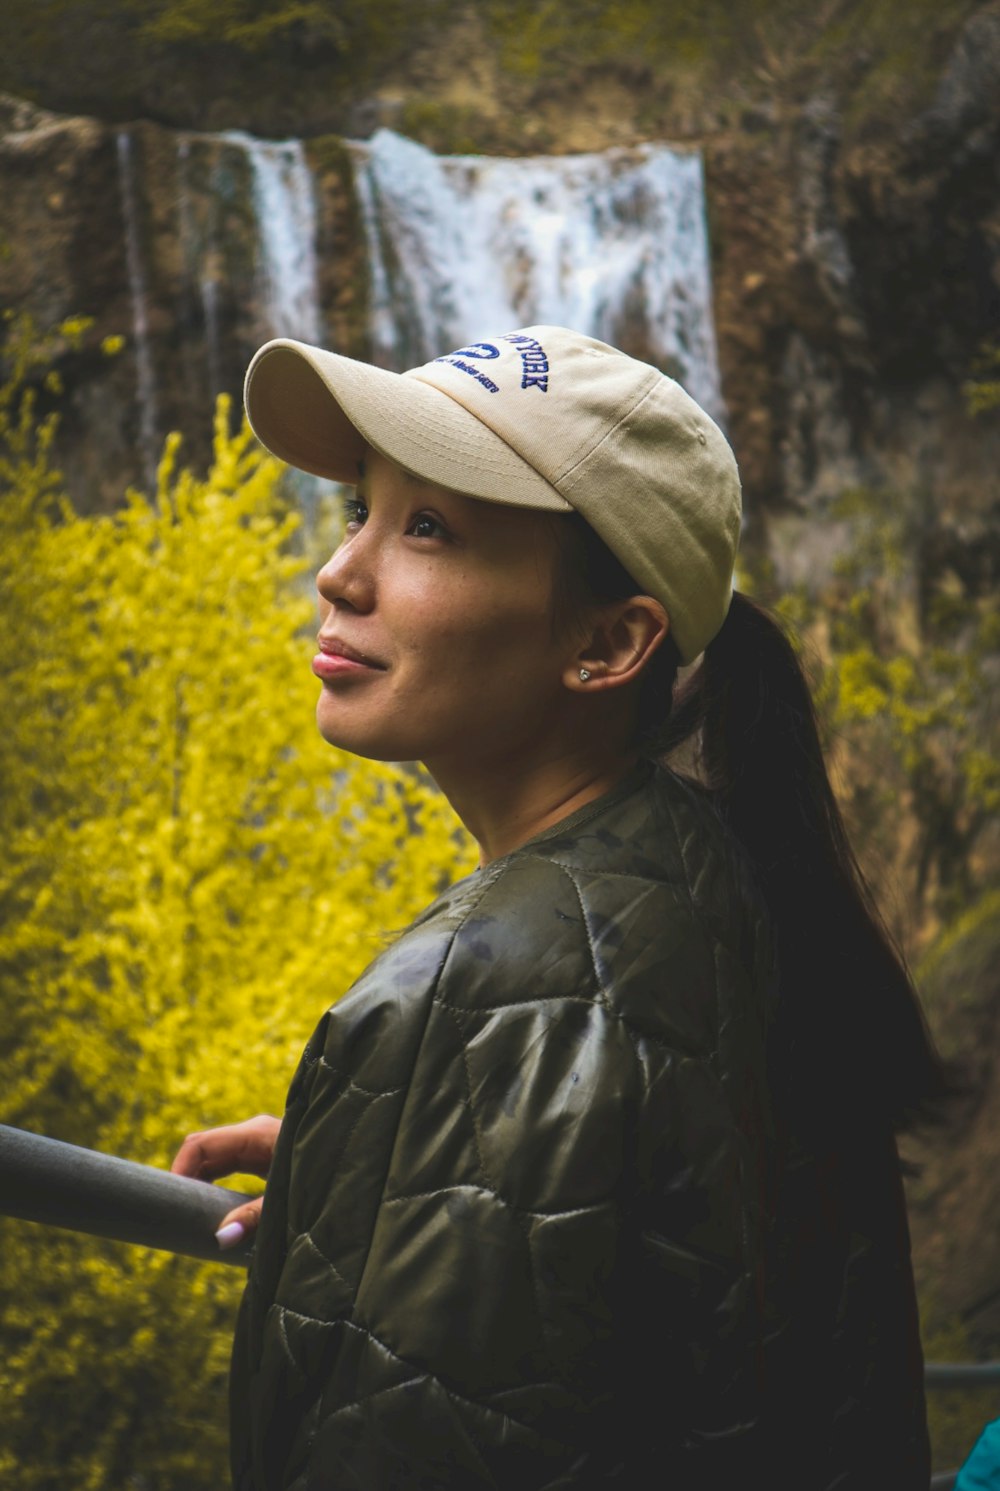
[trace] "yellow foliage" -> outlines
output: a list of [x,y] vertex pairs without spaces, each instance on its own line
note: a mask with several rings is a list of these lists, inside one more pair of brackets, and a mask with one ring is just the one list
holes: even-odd
[[962,387],[971,414],[983,414],[1000,409],[1000,346],[988,342],[982,348],[974,364],[974,376]]
[[[167,441],[154,499],[134,492],[112,516],[78,517],[65,503],[47,459],[52,427],[35,425],[32,400],[20,381],[0,392],[0,535],[7,569],[0,608],[4,631],[0,897],[0,1121],[158,1165],[166,1165],[186,1131],[280,1108],[293,1066],[312,1025],[390,937],[471,861],[468,843],[441,797],[416,772],[357,760],[322,743],[312,721],[317,686],[308,667],[313,606],[291,538],[298,519],[278,501],[279,464],[255,447],[246,428],[231,437],[225,400],[217,407],[213,465],[203,480],[178,467],[176,436]],[[0,1484],[35,1488],[215,1488],[224,1482],[225,1376],[239,1271],[7,1221],[0,1232],[0,1289],[5,1305],[0,1370]],[[22,381],[32,355],[15,347],[9,363]]]
[[884,670],[870,648],[864,647],[844,654],[839,661],[839,709],[844,718],[866,720],[874,718],[884,710],[888,702],[888,694],[883,684]]

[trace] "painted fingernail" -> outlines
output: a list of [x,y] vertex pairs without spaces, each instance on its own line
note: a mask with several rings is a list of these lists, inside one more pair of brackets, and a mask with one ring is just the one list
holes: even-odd
[[240,1222],[234,1221],[220,1228],[215,1235],[221,1249],[226,1249],[234,1246],[245,1236],[245,1228]]

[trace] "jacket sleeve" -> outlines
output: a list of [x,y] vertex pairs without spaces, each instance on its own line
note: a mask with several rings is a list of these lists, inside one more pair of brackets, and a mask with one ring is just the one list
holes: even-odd
[[[732,1285],[734,1239],[714,1212],[706,1187],[727,1184],[721,1132],[696,1133],[678,1115],[678,1057],[662,1039],[650,1042],[610,1000],[577,884],[556,867],[514,862],[448,936],[410,934],[324,1022],[296,1082],[269,1193],[245,1330],[252,1357],[248,1393],[251,1451],[243,1484],[265,1491],[497,1487],[550,1488],[596,1484],[622,1471],[624,1384],[636,1383],[645,1317],[640,1289],[659,1279],[657,1304],[677,1311],[683,1334],[700,1327],[692,1301],[708,1269],[713,1302]],[[636,1199],[668,1188],[674,1201],[665,1212],[636,1215]],[[672,1124],[665,1141],[646,1152],[641,1133],[648,1120]],[[686,1057],[680,1086],[698,1090],[700,1064]],[[671,1374],[690,1365],[677,1354]],[[723,1101],[718,1123],[731,1123]]]

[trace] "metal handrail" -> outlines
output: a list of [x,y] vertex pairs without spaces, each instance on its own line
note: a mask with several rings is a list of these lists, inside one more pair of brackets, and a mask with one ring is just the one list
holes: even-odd
[[925,1363],[925,1382],[928,1387],[938,1389],[950,1389],[954,1388],[967,1389],[985,1387],[1000,1384],[1000,1360],[981,1363]]
[[246,1266],[253,1248],[251,1239],[223,1252],[213,1236],[225,1215],[250,1197],[217,1186],[0,1124],[0,1213],[37,1223],[78,1231],[203,1259]]

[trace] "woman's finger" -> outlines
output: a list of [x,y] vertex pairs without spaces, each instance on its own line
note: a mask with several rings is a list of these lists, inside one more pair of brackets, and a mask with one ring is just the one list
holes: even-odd
[[262,1197],[239,1207],[227,1214],[215,1235],[221,1249],[225,1250],[234,1247],[258,1228],[263,1201]]
[[190,1134],[185,1138],[171,1165],[173,1173],[209,1181],[238,1172],[267,1177],[274,1147],[280,1127],[280,1120],[270,1115],[259,1115],[239,1123]]

